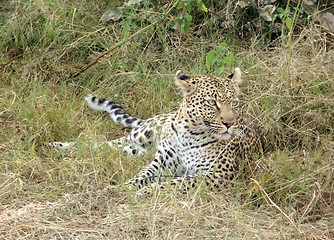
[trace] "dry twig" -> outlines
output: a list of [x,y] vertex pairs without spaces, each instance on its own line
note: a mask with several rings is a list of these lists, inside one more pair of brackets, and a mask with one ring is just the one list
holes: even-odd
[[299,234],[303,234],[301,230],[297,227],[290,217],[281,209],[280,208],[278,205],[273,202],[273,201],[266,192],[257,181],[253,178],[250,179],[258,186],[258,187],[263,195],[268,199],[270,203],[282,213],[288,220],[298,232]]

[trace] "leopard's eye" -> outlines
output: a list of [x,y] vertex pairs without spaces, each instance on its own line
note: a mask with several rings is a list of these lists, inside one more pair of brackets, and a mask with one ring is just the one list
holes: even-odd
[[232,107],[234,107],[238,106],[239,102],[240,101],[234,100],[236,101],[232,101]]
[[212,106],[216,106],[216,101],[212,99],[207,100],[205,101],[209,104],[208,105]]

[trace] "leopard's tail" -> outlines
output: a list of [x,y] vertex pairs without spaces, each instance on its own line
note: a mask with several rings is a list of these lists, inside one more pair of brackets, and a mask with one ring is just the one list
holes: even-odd
[[110,116],[114,122],[119,122],[126,127],[129,127],[134,128],[144,121],[144,120],[128,115],[123,109],[122,106],[110,100],[103,99],[99,99],[91,95],[88,95],[85,99],[91,109],[98,111],[103,111],[108,112]]

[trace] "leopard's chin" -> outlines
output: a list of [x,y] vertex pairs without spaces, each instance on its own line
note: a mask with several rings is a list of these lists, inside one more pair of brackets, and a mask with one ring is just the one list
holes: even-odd
[[233,137],[234,137],[239,134],[240,134],[240,131],[237,129],[232,127],[232,128],[227,129],[225,132],[222,132],[218,134],[216,134],[216,137],[223,140],[230,140],[232,136]]
[[222,134],[221,137],[222,140],[229,140],[231,138],[231,134],[230,134],[227,132],[226,132]]
[[216,133],[212,134],[216,137],[215,138],[222,140],[228,140],[230,139],[232,135],[226,131],[227,132],[220,133],[222,132],[218,133]]

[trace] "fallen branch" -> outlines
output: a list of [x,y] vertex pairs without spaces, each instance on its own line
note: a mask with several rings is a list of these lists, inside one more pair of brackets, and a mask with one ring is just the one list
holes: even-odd
[[120,46],[128,43],[131,39],[144,32],[150,28],[154,26],[160,22],[169,15],[170,12],[175,8],[178,3],[178,1],[174,1],[176,2],[172,5],[173,0],[169,5],[170,7],[161,18],[155,21],[149,25],[141,29],[135,33],[129,36],[125,39],[119,42],[112,46],[111,47],[96,58],[85,66],[83,67],[77,72],[70,77],[73,77],[74,78],[78,76],[82,73],[84,72],[92,66],[96,64],[100,59],[111,52],[115,49]]

